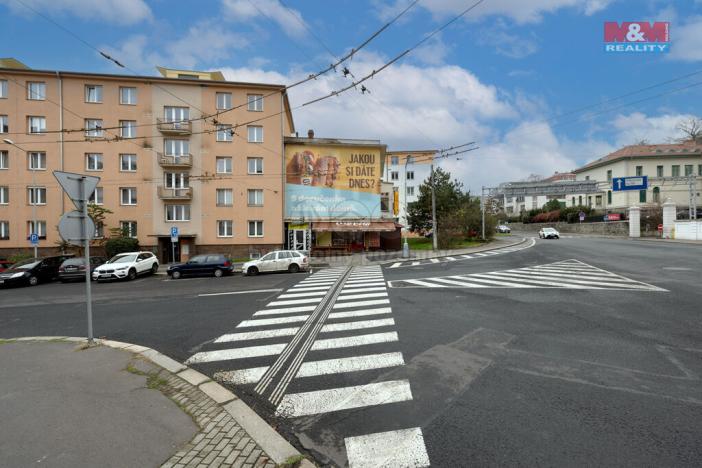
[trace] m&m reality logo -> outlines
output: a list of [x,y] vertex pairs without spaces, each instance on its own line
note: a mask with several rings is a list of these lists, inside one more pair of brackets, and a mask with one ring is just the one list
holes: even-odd
[[640,22],[605,22],[604,27],[604,32],[605,52],[620,53],[667,53],[670,49],[669,22]]

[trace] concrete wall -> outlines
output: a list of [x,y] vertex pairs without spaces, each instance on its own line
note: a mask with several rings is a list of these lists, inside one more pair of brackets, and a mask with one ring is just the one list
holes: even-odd
[[689,240],[702,240],[702,221],[675,221],[675,225],[673,237],[674,239]]
[[548,227],[553,227],[561,233],[590,234],[624,236],[629,236],[629,225],[628,221],[610,221],[612,222],[584,223],[580,224],[576,223],[571,224],[567,223],[543,223],[521,224],[516,223],[509,225],[516,231],[522,231],[532,233],[537,233],[541,228]]

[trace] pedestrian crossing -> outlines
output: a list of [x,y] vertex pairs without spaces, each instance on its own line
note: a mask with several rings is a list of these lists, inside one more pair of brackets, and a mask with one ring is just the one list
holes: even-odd
[[474,274],[399,280],[389,282],[389,287],[396,288],[520,288],[551,288],[595,290],[663,291],[667,290],[656,286],[631,279],[590,265],[574,259],[544,265]]
[[410,267],[428,265],[450,262],[460,261],[495,256],[507,253],[511,253],[527,249],[534,246],[536,242],[535,238],[530,238],[523,244],[508,247],[469,254],[448,256],[418,260],[396,262],[390,265],[388,268],[392,269],[404,267]]
[[[350,267],[322,269],[280,294],[248,319],[242,321],[189,358],[185,363],[198,366],[222,383],[242,387],[243,392],[256,395],[272,404],[272,416],[288,419],[294,425],[298,418],[320,417],[358,410],[370,411],[368,418],[373,421],[373,409],[412,402],[412,392],[409,380],[395,380],[384,376],[388,371],[406,365],[403,355],[399,348],[399,338],[383,272],[380,266]],[[374,433],[373,426],[363,425],[364,434],[357,429],[338,434],[337,443],[341,454],[346,449],[348,466],[429,466],[429,460],[420,427],[413,427]],[[379,426],[385,424],[382,418],[377,418]]]

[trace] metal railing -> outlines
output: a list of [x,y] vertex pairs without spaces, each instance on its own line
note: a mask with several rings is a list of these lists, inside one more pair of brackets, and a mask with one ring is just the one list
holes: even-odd
[[192,187],[178,188],[171,188],[163,186],[158,186],[158,194],[159,198],[163,199],[180,200],[192,200]]
[[192,167],[192,154],[176,155],[167,155],[163,153],[158,153],[159,164],[164,167]]
[[157,121],[158,128],[162,133],[181,134],[190,134],[192,130],[191,122],[187,120],[183,121],[174,121],[167,119],[160,119],[160,117]]

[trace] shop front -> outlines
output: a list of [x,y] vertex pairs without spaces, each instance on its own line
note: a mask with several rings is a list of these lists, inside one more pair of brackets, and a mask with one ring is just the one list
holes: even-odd
[[340,220],[338,221],[321,221],[299,224],[288,224],[287,232],[288,244],[289,249],[309,252],[312,256],[322,256],[332,254],[349,254],[363,252],[384,250],[399,250],[401,246],[401,226],[392,220],[376,221],[358,220],[360,221]]

